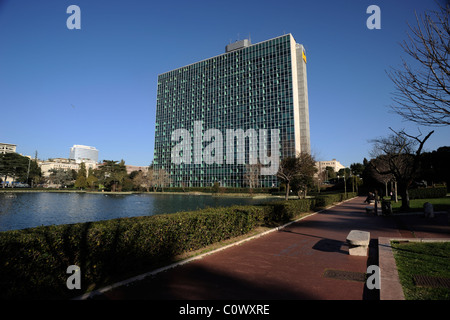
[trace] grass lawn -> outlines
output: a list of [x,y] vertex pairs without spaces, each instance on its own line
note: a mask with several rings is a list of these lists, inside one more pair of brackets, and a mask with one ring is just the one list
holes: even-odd
[[[416,199],[410,200],[410,211],[413,212],[423,212],[423,207],[426,202],[430,202],[433,206],[435,212],[438,211],[443,211],[450,210],[450,197],[445,197],[447,198],[440,198],[420,199]],[[400,200],[396,203],[393,201],[391,201],[392,208],[394,213],[399,212],[400,212],[401,203],[401,199],[398,199]]]
[[414,276],[419,275],[431,277],[450,278],[450,242],[420,243],[401,243],[393,241],[392,244],[394,256],[396,260],[400,281],[402,285],[406,300],[450,300],[450,288],[441,287],[436,288],[425,286],[419,286],[415,284]]

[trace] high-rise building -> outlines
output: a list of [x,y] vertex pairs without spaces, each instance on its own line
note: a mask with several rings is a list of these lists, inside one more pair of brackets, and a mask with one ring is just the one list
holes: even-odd
[[227,45],[223,54],[158,75],[154,163],[154,169],[163,169],[171,175],[171,186],[192,186],[207,187],[218,181],[222,186],[239,187],[249,185],[248,177],[252,170],[250,164],[260,163],[260,168],[266,168],[271,165],[273,170],[267,170],[264,175],[260,169],[256,186],[270,187],[277,184],[275,163],[284,157],[293,156],[301,152],[310,152],[309,114],[306,69],[306,57],[304,47],[296,42],[291,34],[288,34],[252,45],[248,39]]
[[69,159],[73,159],[78,163],[87,161],[91,161],[97,163],[98,161],[98,151],[95,147],[80,145],[73,145],[70,150],[70,154]]

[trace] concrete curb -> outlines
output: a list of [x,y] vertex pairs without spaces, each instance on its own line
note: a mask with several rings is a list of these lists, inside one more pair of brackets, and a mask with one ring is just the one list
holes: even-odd
[[282,225],[239,241],[230,244],[214,250],[177,262],[154,270],[110,285],[84,294],[74,298],[73,300],[85,300],[95,296],[106,292],[118,287],[122,286],[126,286],[136,281],[140,281],[146,278],[168,270],[188,263],[196,260],[201,259],[207,256],[227,249],[231,247],[236,246],[248,241],[264,236],[273,232],[278,231],[294,223],[316,214],[327,210],[333,207],[354,199],[351,198],[327,207],[319,211],[311,213],[300,218]]
[[391,245],[391,241],[414,242],[449,242],[450,238],[420,238],[380,237],[378,240],[379,264],[380,272],[380,300],[405,300],[405,298],[402,287],[400,282],[397,268]]
[[380,272],[380,300],[405,300],[403,290],[399,280],[398,272],[394,256],[393,255],[391,244],[391,238],[384,237],[380,237],[378,240],[379,264]]

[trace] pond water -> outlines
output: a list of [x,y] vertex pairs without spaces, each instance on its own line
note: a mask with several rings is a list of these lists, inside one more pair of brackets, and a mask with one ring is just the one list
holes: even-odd
[[14,230],[40,226],[66,224],[104,220],[126,217],[147,216],[158,214],[168,214],[181,211],[188,211],[208,207],[254,204],[260,203],[268,199],[256,199],[241,197],[216,197],[209,195],[158,194],[136,194],[116,195],[112,194],[72,193],[32,192],[18,192],[16,193],[0,193],[0,231]]

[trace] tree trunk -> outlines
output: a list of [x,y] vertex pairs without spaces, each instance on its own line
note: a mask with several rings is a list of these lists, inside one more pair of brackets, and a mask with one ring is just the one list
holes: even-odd
[[[389,195],[388,192],[388,181],[385,181],[385,196],[387,197]],[[383,200],[383,197],[382,198]]]
[[286,189],[285,200],[288,200],[290,188],[290,186],[289,182],[287,183],[286,184]]
[[402,200],[401,211],[409,211],[410,207],[409,194],[407,187],[404,185],[399,185],[399,189]]
[[395,180],[394,187],[395,188],[394,197],[395,203],[399,202],[398,201],[398,185],[396,181]]

